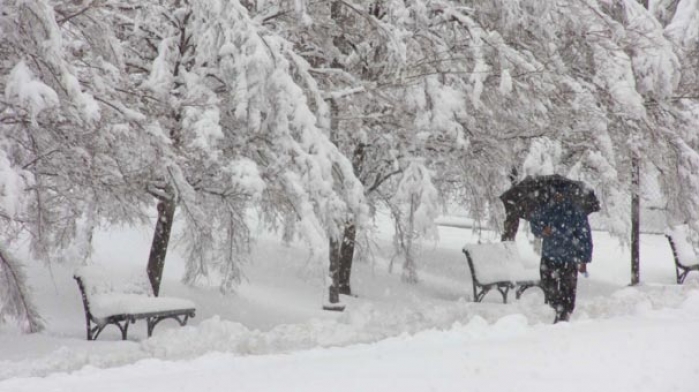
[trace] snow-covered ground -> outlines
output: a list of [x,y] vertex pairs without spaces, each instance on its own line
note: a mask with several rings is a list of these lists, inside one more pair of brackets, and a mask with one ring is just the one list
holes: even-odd
[[[76,266],[27,266],[38,305],[48,324],[45,332],[25,336],[10,324],[0,325],[0,392],[39,391],[105,391],[193,391],[216,390],[257,391],[465,391],[697,391],[699,375],[699,274],[691,274],[683,286],[674,285],[674,268],[667,240],[661,236],[642,236],[641,286],[629,288],[629,253],[605,232],[594,232],[595,248],[589,278],[579,280],[578,304],[571,323],[550,325],[553,315],[537,288],[528,290],[520,301],[502,304],[498,293],[488,293],[483,303],[472,303],[470,278],[461,247],[480,238],[473,230],[441,225],[439,243],[425,243],[419,265],[421,282],[414,286],[400,282],[400,264],[389,274],[390,234],[386,224],[378,224],[376,259],[371,263],[357,263],[353,277],[353,289],[358,297],[345,297],[346,312],[322,312],[321,269],[309,266],[308,254],[302,245],[282,246],[272,234],[261,233],[251,265],[246,266],[246,280],[234,295],[223,295],[209,281],[192,288],[178,282],[184,266],[176,252],[169,253],[161,295],[185,298],[197,303],[197,316],[183,329],[170,320],[157,325],[153,337],[147,340],[145,322],[137,322],[129,330],[129,341],[120,341],[117,328],[108,327],[96,342],[86,342],[83,307],[72,274]],[[126,269],[144,266],[151,237],[150,228],[111,230],[97,236],[95,260],[111,269]],[[517,240],[523,253],[536,260],[527,240],[522,234]],[[493,233],[482,232],[482,239],[493,239]]]

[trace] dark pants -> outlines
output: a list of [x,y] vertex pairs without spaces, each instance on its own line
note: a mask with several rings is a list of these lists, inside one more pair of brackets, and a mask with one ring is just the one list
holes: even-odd
[[546,301],[556,312],[556,318],[554,322],[563,321],[567,321],[574,309],[576,296],[578,272],[577,264],[573,262],[558,263],[554,262],[547,258],[542,258],[540,268],[541,286],[545,294]]

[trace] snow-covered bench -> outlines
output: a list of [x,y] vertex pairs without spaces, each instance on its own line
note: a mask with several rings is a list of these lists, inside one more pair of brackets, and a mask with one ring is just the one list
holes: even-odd
[[475,244],[468,244],[464,246],[463,251],[466,256],[471,273],[473,284],[474,301],[479,303],[491,289],[495,288],[501,293],[504,303],[507,303],[507,296],[510,289],[516,289],[516,298],[519,299],[523,292],[530,287],[540,287],[540,275],[538,267],[528,266],[520,256],[516,243],[511,241],[506,242]]
[[673,253],[676,269],[677,283],[682,284],[690,271],[699,271],[699,259],[691,243],[688,239],[688,225],[681,225],[679,226],[671,227],[666,232],[666,236],[670,244]]
[[147,324],[147,333],[150,338],[156,324],[165,319],[171,318],[176,320],[181,326],[185,325],[190,317],[195,317],[195,306],[193,302],[184,299],[163,297],[154,297],[150,286],[144,273],[137,276],[130,276],[125,279],[120,279],[113,272],[109,273],[99,266],[86,266],[77,270],[74,275],[81,293],[86,317],[87,329],[87,340],[95,340],[105,327],[111,324],[116,325],[120,330],[124,341],[127,337],[128,325],[139,319],[145,319]]

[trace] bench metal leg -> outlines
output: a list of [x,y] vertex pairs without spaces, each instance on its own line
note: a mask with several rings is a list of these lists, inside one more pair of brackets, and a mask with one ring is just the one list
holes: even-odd
[[[492,284],[493,285],[474,285],[474,302],[481,302],[487,293],[494,287],[499,291],[503,299],[503,303],[507,303],[507,298],[509,291],[512,287],[512,286]],[[480,288],[481,292],[478,292],[478,288]]]
[[[89,318],[86,323],[86,332],[87,332],[86,336],[88,341],[90,340],[94,340],[93,337],[93,328],[91,328],[90,322]],[[96,326],[95,328],[97,328]]]
[[671,235],[666,235],[667,240],[668,239],[673,255],[675,263],[677,283],[682,285],[689,272],[694,271],[699,271],[699,265],[695,265],[687,266],[683,265],[679,260],[678,253],[675,243]]
[[677,280],[678,284],[682,284],[687,276],[690,272],[695,271],[699,272],[699,265],[694,265],[688,268],[682,268],[681,274],[679,268],[677,268]]
[[97,337],[104,327],[100,327],[99,325],[92,327],[91,326],[89,321],[88,320],[87,327],[87,339],[88,341],[92,340],[96,340]]
[[498,290],[501,294],[503,298],[503,303],[507,304],[507,296],[510,289],[510,286],[498,286],[497,288]]
[[188,314],[178,316],[167,316],[163,317],[159,316],[154,317],[150,317],[146,319],[147,327],[147,331],[148,337],[151,337],[153,331],[155,326],[161,321],[165,319],[171,318],[176,320],[181,326],[185,326],[188,320],[189,316]]
[[119,329],[122,336],[122,340],[127,340],[127,335],[129,320],[126,320],[122,323],[115,321],[110,322],[103,324],[97,324],[93,327],[89,321],[87,325],[87,340],[96,340],[100,334],[107,326],[111,324],[116,325]]
[[[503,303],[508,303],[507,298],[510,290],[514,289],[516,297],[516,299],[520,299],[523,292],[532,287],[541,287],[537,282],[531,282],[533,283],[517,284],[509,285],[503,284],[481,285],[474,285],[474,302],[481,302],[487,293],[494,287],[499,291],[503,299]],[[548,302],[545,298],[545,302],[548,303]]]
[[116,323],[116,325],[120,328],[122,336],[122,340],[127,340],[127,334],[129,323],[128,319],[127,321],[125,321],[123,325]]
[[481,288],[480,294],[477,290],[477,286],[475,284],[474,286],[474,302],[481,302],[485,295],[490,291],[491,287],[492,286],[480,286]]
[[516,299],[520,299],[522,294],[528,289],[532,287],[541,287],[537,284],[525,284],[520,286],[519,286],[515,293],[516,295]]

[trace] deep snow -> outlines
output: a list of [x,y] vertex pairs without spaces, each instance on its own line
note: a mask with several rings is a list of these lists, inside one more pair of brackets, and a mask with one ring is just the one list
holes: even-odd
[[[281,246],[273,235],[262,232],[244,282],[235,295],[222,295],[210,281],[191,288],[179,283],[183,263],[175,251],[168,255],[163,295],[185,298],[197,303],[197,317],[184,329],[167,320],[157,326],[153,338],[146,339],[144,321],[130,327],[128,342],[119,341],[118,329],[109,326],[97,342],[84,341],[84,317],[77,287],[71,276],[76,266],[55,266],[49,270],[40,265],[29,265],[28,275],[49,328],[43,333],[23,336],[10,324],[0,325],[0,391],[92,391],[99,383],[101,391],[288,390],[387,391],[467,390],[662,391],[696,391],[699,378],[699,274],[691,274],[683,286],[674,285],[674,267],[666,238],[650,234],[642,236],[641,286],[629,288],[629,253],[604,232],[594,232],[595,247],[589,278],[580,278],[577,307],[571,323],[550,325],[554,313],[543,304],[543,296],[538,289],[529,289],[521,300],[503,306],[498,293],[489,293],[482,304],[472,303],[470,279],[461,246],[478,241],[479,235],[470,230],[440,225],[440,241],[435,244],[425,243],[419,263],[420,283],[415,286],[401,283],[399,262],[391,275],[386,271],[391,255],[389,225],[378,223],[376,259],[371,263],[359,263],[354,271],[353,288],[358,297],[344,297],[347,309],[344,313],[322,312],[321,268],[309,266],[308,254],[302,245]],[[94,260],[111,268],[127,270],[145,264],[151,235],[148,228],[111,230],[97,236]],[[535,256],[524,235],[517,237],[521,252],[536,262]],[[482,239],[496,239],[493,233],[481,232]]]

